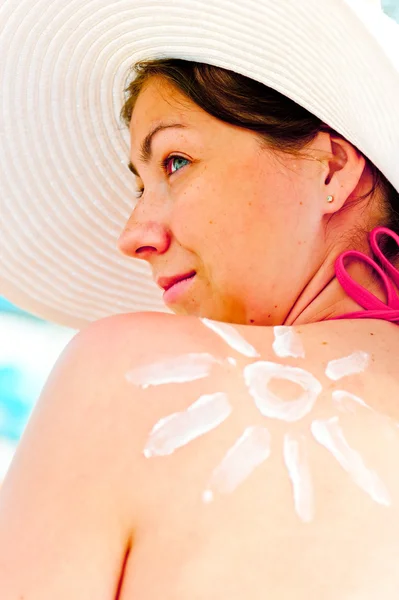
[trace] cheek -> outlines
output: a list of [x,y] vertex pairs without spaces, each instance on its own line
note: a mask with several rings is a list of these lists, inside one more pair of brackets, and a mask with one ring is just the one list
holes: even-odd
[[172,198],[171,227],[174,235],[181,245],[195,251],[210,243],[213,238],[219,238],[235,228],[236,224],[231,221],[231,217],[234,213],[228,200],[230,196],[229,192],[222,183],[223,178],[212,176],[208,171],[199,176],[193,183],[182,189],[176,186]]
[[287,175],[278,171],[276,167],[260,168],[256,160],[246,164],[242,162],[231,167],[222,164],[212,173],[208,170],[184,190],[176,189],[172,203],[173,207],[171,225],[174,236],[182,246],[204,256],[223,252],[224,261],[226,248],[234,256],[263,250],[271,241],[281,236],[281,229],[286,231],[295,228],[300,211],[303,207],[290,179]]

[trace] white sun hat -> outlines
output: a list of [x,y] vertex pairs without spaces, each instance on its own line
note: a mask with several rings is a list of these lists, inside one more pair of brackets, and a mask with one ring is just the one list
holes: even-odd
[[129,68],[140,59],[168,57],[192,60],[227,68],[272,87],[312,112],[360,149],[399,191],[399,26],[382,12],[378,0],[3,0],[0,10],[1,162],[1,238],[0,293],[22,308],[37,315],[77,329],[92,321],[115,313],[155,310],[169,312],[145,262],[119,255],[115,244],[133,207],[135,197],[134,180],[127,167],[129,159],[129,135],[119,119]]

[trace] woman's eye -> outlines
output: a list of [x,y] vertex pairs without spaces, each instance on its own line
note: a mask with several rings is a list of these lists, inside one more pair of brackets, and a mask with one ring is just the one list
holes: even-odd
[[[190,163],[190,160],[180,156],[170,156],[161,162],[162,167],[168,176],[172,175],[183,167]],[[144,188],[136,190],[135,195],[136,199],[140,199],[144,192]]]
[[185,166],[190,162],[188,159],[178,156],[170,156],[163,161],[163,166],[167,174],[167,175],[171,175]]

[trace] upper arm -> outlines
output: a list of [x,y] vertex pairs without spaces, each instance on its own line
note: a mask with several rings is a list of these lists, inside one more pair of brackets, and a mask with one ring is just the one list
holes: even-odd
[[119,429],[111,411],[121,411],[123,389],[115,379],[116,344],[112,323],[109,319],[90,326],[71,341],[56,365],[32,414],[0,492],[0,597],[15,600],[22,598],[29,600],[81,600],[85,599],[112,600],[115,596],[124,559],[129,547],[129,510],[124,499],[124,470],[117,467]]

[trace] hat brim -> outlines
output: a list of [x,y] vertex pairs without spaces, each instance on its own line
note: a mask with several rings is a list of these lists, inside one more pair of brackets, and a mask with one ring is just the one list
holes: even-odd
[[63,0],[12,0],[1,7],[2,23],[0,77],[2,93],[1,153],[2,185],[1,293],[21,308],[46,319],[79,329],[89,322],[112,314],[142,311],[170,311],[163,305],[161,292],[152,280],[150,268],[144,262],[119,255],[115,244],[135,202],[133,177],[128,170],[129,135],[119,119],[126,79],[132,65],[140,59],[166,57],[193,60],[227,68],[271,86],[311,111],[363,151],[399,191],[399,113],[397,106],[399,95],[399,26],[365,0],[262,0],[217,0],[75,0],[67,3]]

